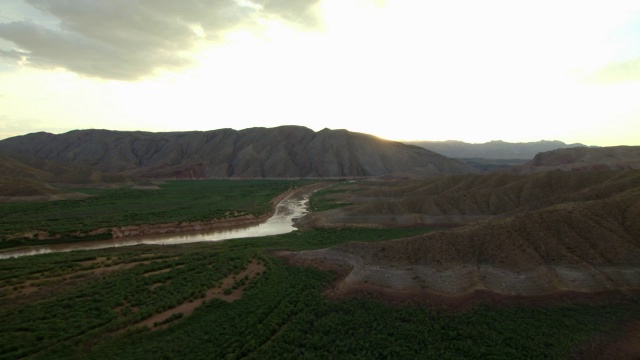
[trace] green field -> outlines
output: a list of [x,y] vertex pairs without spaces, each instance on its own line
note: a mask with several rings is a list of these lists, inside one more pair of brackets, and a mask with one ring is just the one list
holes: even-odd
[[[267,213],[272,209],[271,199],[291,188],[309,184],[309,181],[239,180],[204,180],[202,181],[172,181],[162,184],[158,190],[138,190],[130,188],[108,189],[65,189],[69,191],[86,193],[93,196],[78,200],[66,200],[39,202],[0,203],[0,248],[24,245],[42,244],[43,242],[27,238],[15,239],[7,242],[9,236],[34,231],[42,231],[60,237],[54,242],[63,242],[92,239],[87,233],[95,229],[127,225],[151,224],[175,222],[184,222],[226,218],[251,214],[257,216]],[[92,238],[108,238],[111,234],[101,234]]]
[[[0,261],[0,359],[32,358],[37,359],[205,359],[328,358],[539,359],[563,358],[597,338],[606,336],[626,319],[639,316],[638,300],[612,300],[607,303],[540,307],[511,306],[498,308],[487,304],[459,313],[433,310],[421,305],[388,306],[373,299],[328,301],[322,293],[336,275],[314,269],[287,265],[271,251],[284,249],[295,250],[320,248],[347,241],[373,241],[415,235],[428,229],[406,229],[311,230],[270,237],[173,246],[144,246],[41,255]],[[233,303],[213,298],[196,309],[191,316],[172,316],[163,322],[166,328],[136,326],[140,321],[184,303],[200,300],[209,288],[219,286],[222,279],[241,270],[251,261],[256,259],[265,264],[265,270],[249,282],[241,298]]]
[[332,196],[333,195],[340,194],[352,191],[357,191],[354,182],[343,182],[334,184],[326,188],[316,191],[310,199],[309,208],[313,211],[325,211],[350,205],[352,204],[335,201]]
[[[338,275],[316,269],[289,265],[274,253],[280,250],[294,251],[323,248],[350,241],[377,241],[412,236],[428,232],[429,228],[400,228],[396,229],[327,229],[307,230],[269,237],[230,240],[222,242],[156,246],[148,245],[41,255],[0,260],[0,359],[288,359],[308,358],[313,359],[546,359],[579,358],[593,346],[608,339],[628,321],[640,317],[640,298],[621,297],[588,304],[577,302],[534,307],[521,305],[500,306],[484,303],[462,312],[438,310],[415,303],[391,306],[371,298],[331,300],[322,295]],[[66,209],[48,231],[71,231],[85,225],[64,224],[63,219],[70,219],[92,210],[91,226],[128,222],[126,214],[118,215],[118,208],[139,208],[145,223],[178,221],[164,212],[154,212],[142,204],[172,207],[182,220],[210,216],[216,210],[258,214],[269,209],[268,200],[290,187],[304,184],[299,182],[218,182],[174,182],[163,185],[162,190],[95,190],[95,196],[84,200],[53,204],[21,204],[33,211],[40,205],[49,218],[55,213],[49,206]],[[316,193],[315,203],[324,208],[332,208],[328,195],[347,189],[337,186],[330,190]],[[3,218],[3,229],[18,226]],[[250,275],[246,275],[253,263],[261,266]],[[188,209],[195,202],[200,210]]]

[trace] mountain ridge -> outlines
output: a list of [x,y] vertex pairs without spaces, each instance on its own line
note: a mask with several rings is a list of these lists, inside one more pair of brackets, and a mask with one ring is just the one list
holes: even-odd
[[0,151],[22,154],[67,164],[89,166],[99,171],[141,177],[184,178],[288,178],[321,177],[414,176],[427,176],[476,172],[472,168],[457,161],[417,146],[381,139],[371,135],[341,129],[337,130],[324,129],[317,132],[302,126],[282,126],[273,128],[258,127],[240,130],[227,129],[158,133],[138,131],[90,130],[76,130],[57,135],[41,132],[11,138],[0,141]]
[[580,143],[568,144],[558,140],[542,140],[534,142],[521,142],[515,143],[496,140],[484,143],[469,143],[457,140],[435,141],[421,140],[423,141],[408,141],[407,144],[413,144],[444,155],[451,158],[470,159],[474,158],[493,159],[530,160],[538,153],[562,148],[583,147],[588,146]]
[[512,168],[514,171],[523,172],[535,172],[555,170],[582,172],[637,169],[640,168],[640,146],[613,146],[594,149],[581,147],[560,149],[539,153],[531,160],[520,166]]

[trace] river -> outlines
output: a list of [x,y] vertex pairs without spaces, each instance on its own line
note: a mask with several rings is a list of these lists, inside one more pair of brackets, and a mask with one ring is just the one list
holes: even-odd
[[308,200],[313,191],[295,191],[278,203],[272,217],[259,224],[228,228],[222,228],[203,231],[144,236],[83,242],[33,246],[5,252],[0,252],[0,259],[33,255],[55,252],[63,252],[77,250],[87,250],[135,245],[142,244],[179,244],[208,241],[218,241],[238,238],[257,237],[287,233],[296,230],[292,221],[303,216],[308,212]]

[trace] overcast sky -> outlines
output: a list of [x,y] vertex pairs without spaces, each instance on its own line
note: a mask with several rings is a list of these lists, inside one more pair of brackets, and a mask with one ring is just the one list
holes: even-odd
[[317,130],[328,128],[363,132],[394,140],[460,140],[469,142],[558,140],[595,145],[640,145],[640,0],[576,1],[572,0],[500,1],[492,0],[145,0],[1,0],[0,5],[0,139],[38,131],[60,133],[75,129],[97,128],[119,130],[174,131],[301,125]]

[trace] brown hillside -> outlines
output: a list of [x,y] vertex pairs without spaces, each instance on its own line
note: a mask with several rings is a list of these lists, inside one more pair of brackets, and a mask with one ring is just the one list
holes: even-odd
[[554,171],[531,174],[518,174],[500,173],[480,175],[465,175],[401,181],[369,181],[342,186],[343,191],[328,195],[331,200],[353,205],[327,211],[312,213],[299,221],[300,225],[329,227],[351,225],[371,226],[375,225],[394,226],[403,226],[425,224],[464,224],[469,222],[519,214],[570,201],[581,201],[602,199],[640,186],[640,170],[622,172],[609,171],[605,172],[579,173]]
[[102,173],[85,166],[71,166],[29,156],[10,154],[0,154],[0,196],[5,197],[43,196],[61,193],[50,184],[89,184],[115,182],[126,182],[130,181],[127,177]]
[[[589,293],[640,289],[640,204],[639,171],[592,174],[580,180],[569,173],[556,173],[555,188],[541,194],[547,197],[535,205],[536,210],[518,212],[514,215],[497,217],[462,227],[430,233],[422,236],[377,243],[348,243],[328,249],[301,252],[290,256],[300,262],[318,261],[349,266],[351,270],[335,291],[346,292],[372,287],[400,294],[396,291],[413,291],[415,295],[444,295],[467,296],[478,291],[513,296],[536,296],[570,292]],[[533,174],[520,179],[529,178],[517,189],[527,189],[542,174]],[[498,179],[489,176],[484,182],[475,179],[476,184],[502,184]],[[527,203],[520,199],[520,209],[528,208]],[[445,193],[453,187],[446,186],[439,189]],[[557,203],[549,206],[541,206],[545,201]],[[529,203],[535,202],[535,196],[528,196]]]
[[13,197],[36,196],[50,195],[59,193],[58,190],[49,186],[45,182],[28,179],[14,179],[0,176],[0,197]]
[[640,169],[640,146],[615,146],[611,147],[593,148],[581,147],[555,150],[537,154],[532,160],[516,170],[526,173],[552,170],[575,171],[598,171],[617,170]]

